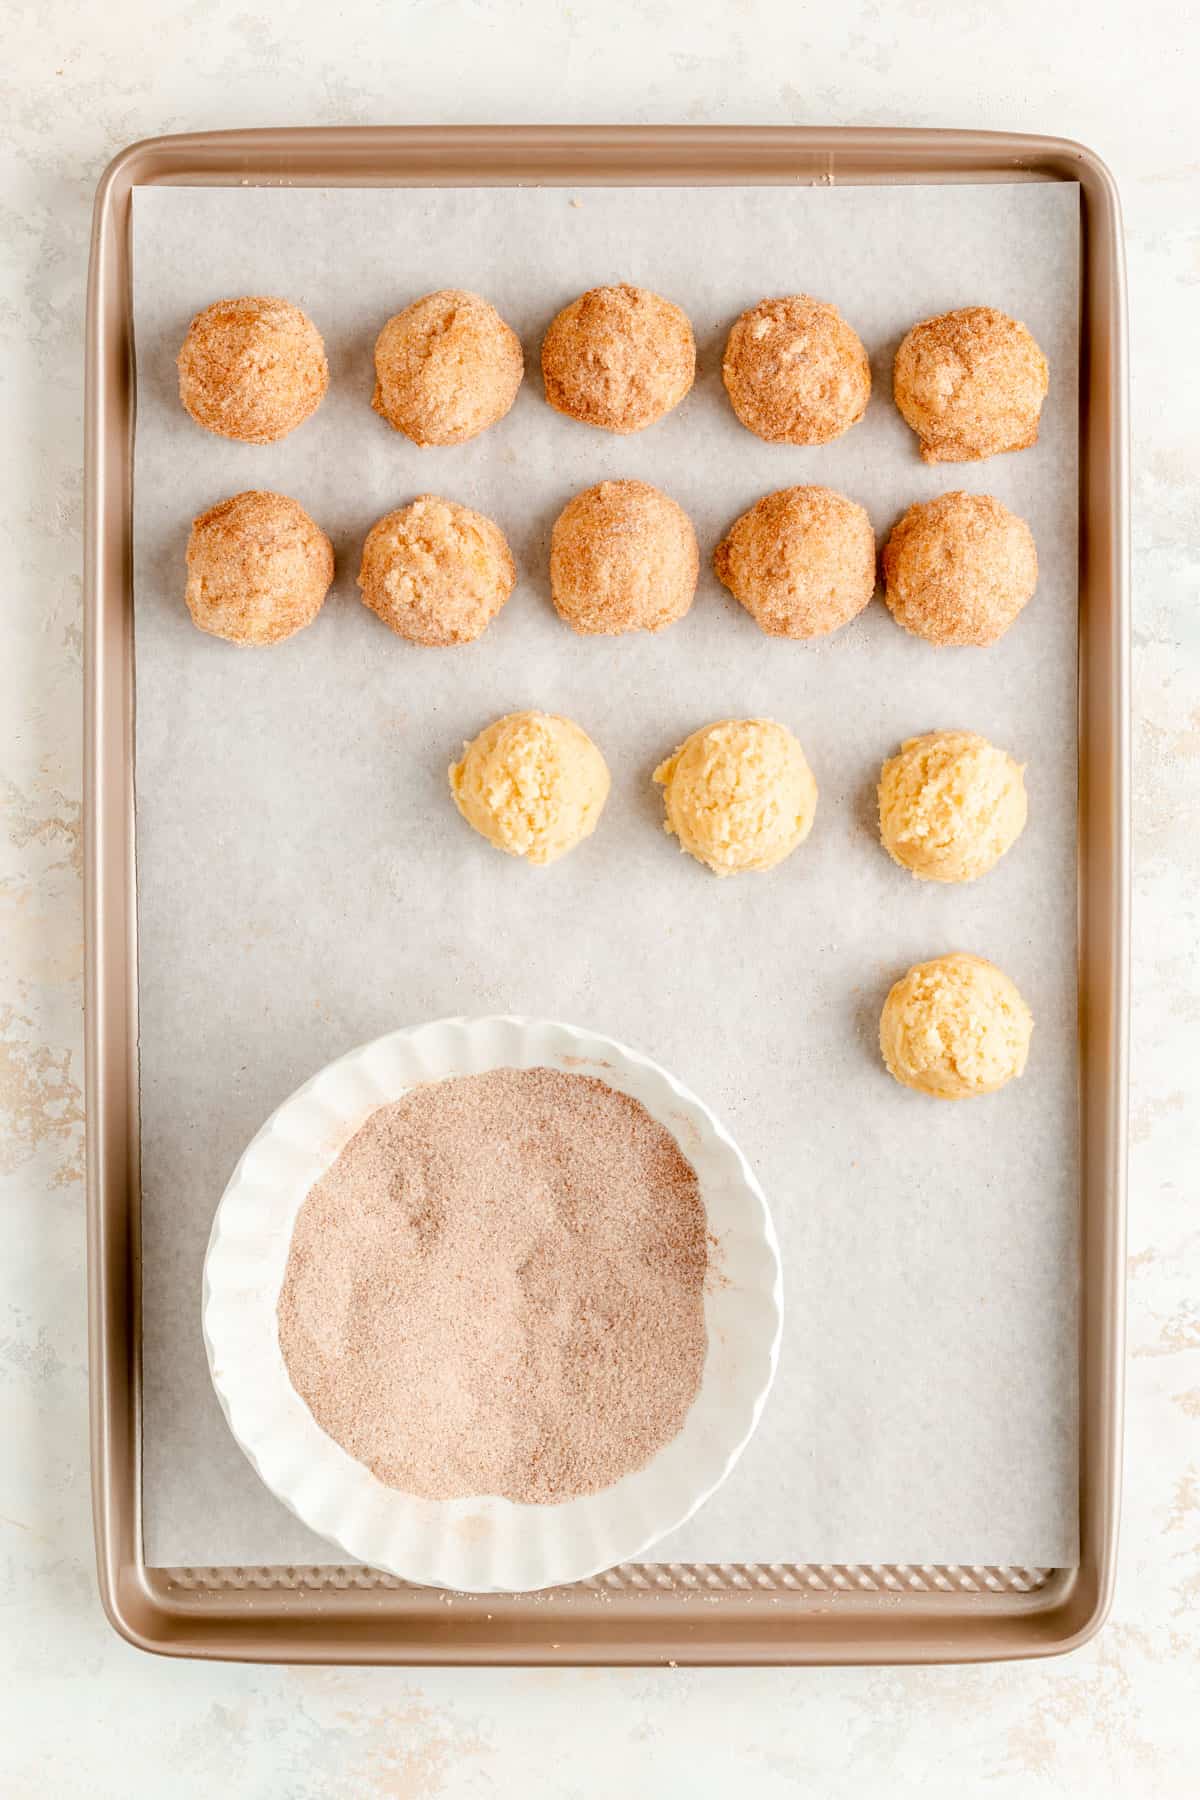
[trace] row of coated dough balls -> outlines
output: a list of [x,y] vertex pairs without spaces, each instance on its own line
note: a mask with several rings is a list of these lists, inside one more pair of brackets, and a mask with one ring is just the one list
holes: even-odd
[[[654,781],[664,788],[666,828],[687,852],[719,876],[772,869],[800,846],[811,832],[819,794],[811,769],[795,736],[775,720],[729,718],[696,731],[654,771]],[[609,792],[610,775],[600,750],[575,722],[557,715],[526,711],[497,719],[468,744],[448,772],[453,799],[467,822],[495,847],[538,866],[557,861],[595,830]],[[1024,828],[1027,807],[1022,768],[977,734],[949,730],[910,740],[883,767],[878,791],[881,838],[892,857],[922,879],[970,881],[992,868]],[[890,991],[881,1016],[880,1044],[888,1070],[903,1084],[942,1099],[993,1092],[1024,1069],[1033,1019],[1012,981],[984,959],[958,953],[912,968]]]
[[[550,557],[551,594],[558,614],[580,634],[656,633],[683,617],[691,607],[699,575],[699,550],[691,519],[673,499],[642,480],[604,481],[569,500],[553,526]],[[911,506],[892,530],[883,554],[884,598],[894,617],[908,631],[938,645],[988,645],[1004,635],[1034,592],[1039,567],[1029,525],[990,496],[954,492]],[[714,553],[714,572],[766,634],[797,639],[823,636],[845,625],[868,605],[876,588],[876,542],[866,509],[828,488],[803,485],[766,494],[736,520]],[[276,644],[313,621],[333,579],[331,541],[295,500],[253,489],[223,502],[194,520],[188,548],[187,604],[198,627],[240,644]],[[377,521],[365,541],[358,580],[364,603],[399,635],[419,645],[450,646],[476,640],[504,605],[516,584],[516,565],[501,529],[487,516],[439,496],[424,495]]]
[[[972,461],[1034,445],[1049,378],[1046,359],[1024,324],[989,306],[970,306],[925,320],[910,329],[895,353],[893,395],[927,462]],[[388,320],[376,341],[374,410],[419,446],[460,444],[473,438],[508,414],[524,375],[523,355],[517,335],[485,298],[468,290],[448,289],[425,295]],[[676,407],[694,385],[697,349],[691,324],[679,305],[645,288],[619,283],[592,288],[557,313],[540,351],[546,399],[557,411],[588,425],[622,435],[642,431]],[[864,344],[834,305],[799,293],[765,299],[741,314],[729,333],[722,364],[723,382],[740,423],[766,442],[811,446],[834,441],[863,417],[872,387]],[[302,309],[279,297],[246,296],[216,301],[193,318],[177,360],[181,402],[199,425],[228,438],[259,444],[279,441],[316,411],[330,377],[321,333]]]

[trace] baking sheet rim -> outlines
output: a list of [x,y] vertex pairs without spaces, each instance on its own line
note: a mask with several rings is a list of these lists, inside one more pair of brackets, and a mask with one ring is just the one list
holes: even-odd
[[[176,1654],[315,1661],[645,1662],[950,1661],[1065,1651],[1100,1628],[1112,1593],[1119,1472],[1128,971],[1128,647],[1125,293],[1117,195],[1109,173],[1092,153],[1063,140],[971,132],[739,127],[365,127],[197,134],[133,144],[108,167],[97,194],[88,295],[85,488],[86,1018],[89,1286],[93,1491],[101,1597],[112,1624],[131,1643]],[[130,574],[132,395],[128,218],[132,186],[157,182],[443,185],[519,182],[670,184],[679,183],[1077,179],[1084,206],[1081,477],[1080,820],[1081,1021],[1084,1025],[1081,1409],[1081,1558],[1078,1570],[1030,1571],[733,1565],[643,1566],[589,1583],[604,1607],[597,1612],[573,1589],[543,1604],[528,1638],[512,1630],[519,1601],[457,1599],[454,1621],[424,1596],[357,1571],[173,1571],[148,1569],[141,1556],[135,925],[133,921]]]

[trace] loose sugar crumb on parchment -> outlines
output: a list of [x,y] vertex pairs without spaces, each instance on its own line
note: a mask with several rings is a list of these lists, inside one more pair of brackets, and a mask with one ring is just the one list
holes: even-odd
[[724,1251],[721,1240],[716,1233],[709,1231],[706,1235],[708,1253],[704,1287],[705,1293],[712,1293],[729,1287],[732,1281],[723,1269]]

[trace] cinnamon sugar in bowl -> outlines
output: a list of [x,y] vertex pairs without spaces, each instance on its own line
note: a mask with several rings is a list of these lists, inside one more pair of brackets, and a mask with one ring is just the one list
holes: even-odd
[[574,1581],[638,1556],[691,1515],[728,1474],[756,1425],[775,1369],[782,1320],[779,1251],[763,1195],[742,1155],[706,1107],[662,1068],[611,1040],[546,1022],[511,1019],[447,1020],[385,1037],[331,1064],[280,1108],[244,1153],[217,1212],[205,1266],[203,1320],[213,1382],[235,1436],[263,1480],[303,1521],[353,1558],[413,1581],[478,1591],[521,1591]]

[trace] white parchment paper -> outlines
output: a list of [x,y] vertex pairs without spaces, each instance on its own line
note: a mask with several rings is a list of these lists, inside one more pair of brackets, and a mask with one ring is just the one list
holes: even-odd
[[[664,1559],[1070,1564],[1076,1556],[1077,1076],[1074,895],[1078,193],[1072,185],[875,189],[393,190],[149,189],[135,193],[137,810],[143,1200],[146,1555],[156,1565],[336,1561],[262,1486],[229,1436],[210,1386],[199,1324],[201,1265],[213,1212],[238,1154],[271,1109],[329,1058],[392,1027],[448,1014],[510,1010],[556,1017],[614,1035],[663,1062],[706,1099],[736,1134],[768,1192],[785,1255],[787,1314],[781,1370],[757,1438],[720,1494],[657,1553]],[[990,650],[937,650],[900,632],[878,599],[850,628],[814,645],[767,640],[712,578],[707,558],[729,521],[766,490],[815,480],[864,502],[882,539],[905,505],[957,486],[994,494],[1031,521],[1042,567],[1038,593],[1008,637]],[[822,790],[812,839],[778,871],[717,882],[665,837],[651,770],[694,727],[727,715],[774,715],[797,732]],[[1024,318],[1048,355],[1053,378],[1037,449],[981,464],[926,468],[890,399],[890,360],[901,334],[921,316],[982,301]],[[579,639],[557,620],[547,595],[548,532],[572,492],[619,475],[649,479],[680,500],[697,525],[705,568],[692,614],[659,638]],[[961,890],[914,883],[878,846],[873,795],[880,762],[909,734],[952,725],[977,729],[1026,761],[1031,820],[1018,846],[986,880]],[[443,285],[482,290],[523,337],[528,377],[508,419],[469,446],[419,451],[370,412],[372,340],[389,313]],[[192,516],[247,486],[297,497],[334,539],[338,581],[316,625],[279,649],[243,652],[196,632],[183,606],[184,550]],[[612,797],[596,836],[559,866],[536,872],[493,851],[457,817],[445,775],[463,740],[500,713],[525,706],[569,713],[598,741],[613,771]],[[701,374],[683,406],[645,434],[619,439],[560,418],[543,403],[536,352],[551,315],[584,287],[623,278],[678,299],[696,325]],[[354,583],[362,539],[376,516],[428,490],[481,507],[506,531],[519,566],[518,590],[481,642],[447,652],[406,646],[360,605]],[[835,300],[871,350],[876,388],[865,420],[837,444],[810,450],[764,445],[736,424],[719,381],[720,350],[735,314],[765,294],[802,290]],[[988,956],[1013,975],[1037,1017],[1027,1077],[992,1099],[948,1107],[901,1090],[881,1068],[875,1030],[886,988],[913,961],[961,947]],[[203,433],[178,406],[173,359],[192,315],[216,296],[282,293],[309,309],[326,338],[333,384],[317,415],[281,445],[245,447]]]

